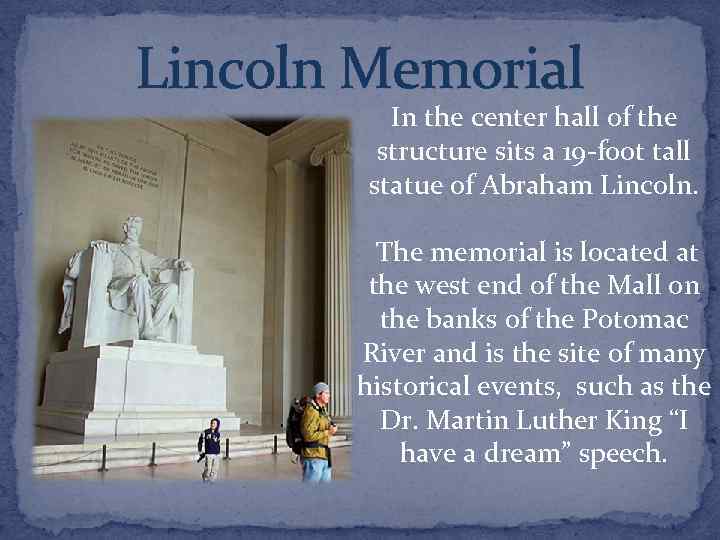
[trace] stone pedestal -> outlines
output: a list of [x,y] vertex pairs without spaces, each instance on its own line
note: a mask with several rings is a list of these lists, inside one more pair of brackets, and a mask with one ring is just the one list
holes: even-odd
[[38,409],[36,423],[41,426],[87,435],[121,435],[201,431],[209,426],[209,420],[213,417],[220,418],[223,431],[238,431],[240,426],[240,419],[226,409],[226,384],[227,376],[222,356],[200,354],[194,346],[139,340],[135,340],[125,345],[105,345],[53,354],[47,367],[43,405]]

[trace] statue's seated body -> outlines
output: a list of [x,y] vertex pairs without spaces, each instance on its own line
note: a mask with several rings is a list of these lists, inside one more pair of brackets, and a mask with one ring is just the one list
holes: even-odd
[[161,258],[141,248],[139,242],[143,219],[131,216],[123,225],[126,238],[121,244],[94,240],[87,249],[78,252],[71,257],[66,270],[63,288],[65,303],[60,323],[59,332],[72,328],[69,348],[73,349],[119,342],[125,340],[140,339],[191,344],[193,279],[194,272],[190,264],[182,259]]

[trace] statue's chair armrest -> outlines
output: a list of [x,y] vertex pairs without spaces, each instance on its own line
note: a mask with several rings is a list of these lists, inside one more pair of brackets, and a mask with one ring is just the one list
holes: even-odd
[[75,303],[71,336],[69,348],[79,348],[105,344],[113,341],[114,336],[107,336],[106,325],[107,314],[110,309],[108,298],[108,285],[112,277],[113,265],[112,254],[105,250],[89,247],[82,252],[80,265],[80,271],[76,282]]
[[176,308],[177,326],[177,333],[176,340],[178,344],[192,345],[192,327],[193,305],[193,289],[195,273],[194,269],[184,270],[175,270],[175,277],[178,288],[178,303]]

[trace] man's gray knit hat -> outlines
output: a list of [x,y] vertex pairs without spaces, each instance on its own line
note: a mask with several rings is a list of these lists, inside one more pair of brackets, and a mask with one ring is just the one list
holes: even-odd
[[313,386],[312,391],[312,395],[314,396],[319,394],[323,392],[329,392],[329,385],[324,382],[319,382]]

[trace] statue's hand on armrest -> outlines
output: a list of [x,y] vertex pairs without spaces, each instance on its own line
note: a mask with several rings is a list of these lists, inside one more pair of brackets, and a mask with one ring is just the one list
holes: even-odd
[[94,249],[99,250],[106,253],[110,253],[112,248],[111,243],[103,240],[92,240],[90,246]]
[[190,262],[186,260],[182,259],[177,259],[175,262],[175,267],[181,271],[187,271],[192,269],[192,266]]

